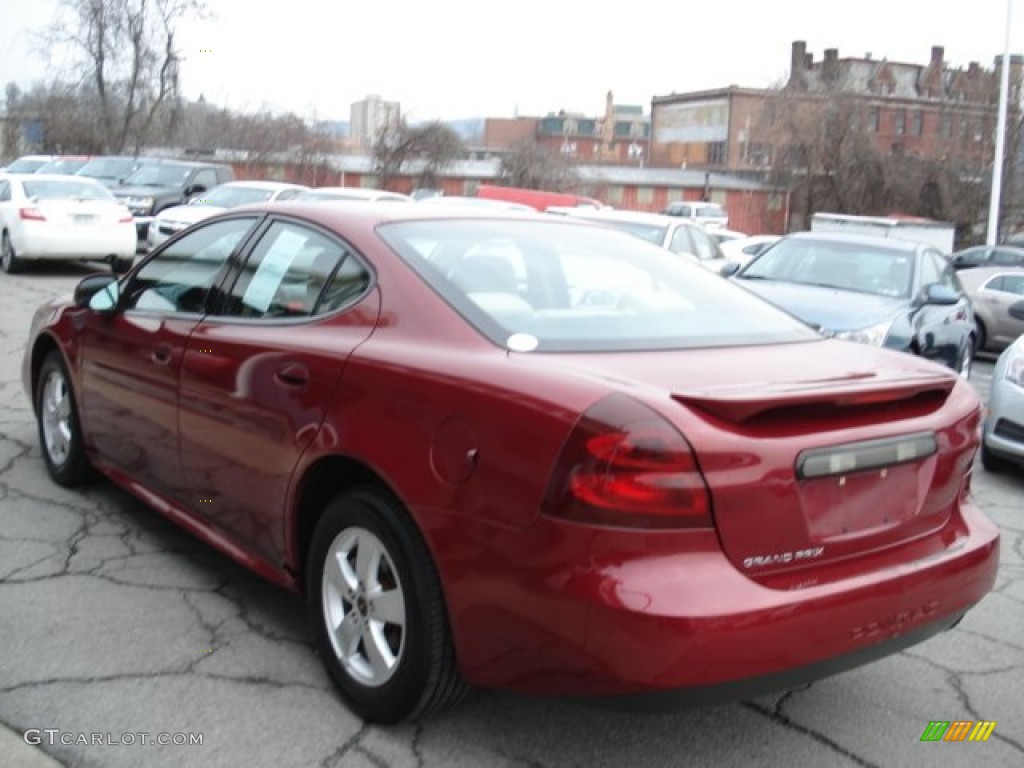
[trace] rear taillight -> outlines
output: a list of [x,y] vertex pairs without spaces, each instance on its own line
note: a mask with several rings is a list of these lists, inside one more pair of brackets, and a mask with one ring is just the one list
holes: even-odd
[[580,522],[625,527],[654,528],[703,528],[712,526],[709,494],[690,445],[668,421],[646,406],[624,395],[607,396],[587,410],[574,427],[560,455],[546,493],[543,508],[546,514]]
[[42,212],[37,207],[23,207],[19,209],[19,218],[23,220],[36,221],[45,221],[46,219]]
[[129,223],[133,221],[133,216],[131,212],[127,208],[123,208],[118,219],[118,223]]

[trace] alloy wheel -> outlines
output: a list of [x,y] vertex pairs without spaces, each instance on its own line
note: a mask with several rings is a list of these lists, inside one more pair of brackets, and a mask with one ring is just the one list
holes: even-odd
[[405,647],[407,616],[404,591],[391,555],[378,537],[366,529],[354,527],[340,531],[328,549],[322,580],[321,599],[330,642],[337,657],[347,672],[357,682],[368,687],[378,687],[389,681],[398,667]]
[[71,444],[73,427],[71,409],[71,395],[66,381],[61,371],[51,370],[47,375],[43,388],[43,394],[40,406],[40,410],[44,447],[51,462],[57,466],[63,465],[68,459]]

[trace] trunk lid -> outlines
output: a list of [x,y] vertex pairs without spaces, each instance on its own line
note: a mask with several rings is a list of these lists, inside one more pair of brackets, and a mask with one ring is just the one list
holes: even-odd
[[563,363],[616,383],[657,408],[678,427],[693,447],[711,495],[714,520],[724,552],[738,569],[756,579],[856,558],[933,534],[946,525],[957,504],[977,443],[980,405],[972,390],[950,371],[910,355],[847,342],[824,341],[741,348],[563,357]]

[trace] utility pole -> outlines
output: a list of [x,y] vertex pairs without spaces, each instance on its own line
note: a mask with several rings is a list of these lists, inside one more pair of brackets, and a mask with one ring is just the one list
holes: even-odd
[[986,244],[991,247],[996,244],[998,236],[1004,154],[1005,136],[1006,129],[1009,83],[1010,51],[1010,34],[1013,0],[1007,0],[1004,52],[1002,58],[1000,91],[992,177],[992,181]]

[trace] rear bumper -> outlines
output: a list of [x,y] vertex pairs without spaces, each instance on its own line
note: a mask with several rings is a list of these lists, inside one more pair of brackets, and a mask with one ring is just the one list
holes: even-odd
[[22,234],[21,243],[14,243],[19,255],[27,259],[68,260],[115,257],[124,258],[135,254],[135,239],[130,226],[126,225],[116,231],[90,232],[87,228],[74,232],[61,232],[29,231],[27,227]]
[[638,694],[602,697],[599,703],[612,707],[644,712],[660,712],[673,709],[724,704],[800,688],[814,682],[864,665],[909,648],[956,626],[964,616],[960,614],[947,617],[915,630],[837,657],[769,674],[699,687],[656,691]]
[[[788,688],[886,656],[952,626],[993,587],[998,564],[998,529],[972,504],[964,502],[945,528],[928,539],[942,542],[919,557],[921,542],[909,545],[915,556],[896,551],[886,552],[869,568],[851,566],[847,576],[819,584],[814,566],[807,567],[807,580],[787,590],[760,585],[737,570],[722,553],[714,531],[664,533],[600,530],[542,519],[530,530],[531,541],[498,543],[472,570],[493,576],[471,584],[449,579],[449,607],[463,674],[474,684],[543,695],[605,697],[625,703],[638,696],[652,707],[734,699]],[[509,580],[507,568],[522,570],[524,560],[533,564],[512,587],[501,587],[502,594],[490,594],[487,585]],[[442,552],[441,572],[449,570]]]

